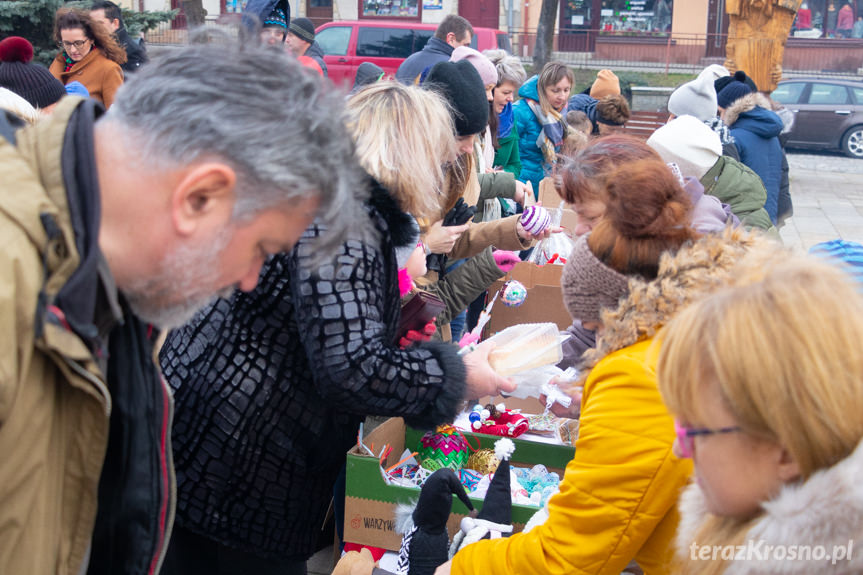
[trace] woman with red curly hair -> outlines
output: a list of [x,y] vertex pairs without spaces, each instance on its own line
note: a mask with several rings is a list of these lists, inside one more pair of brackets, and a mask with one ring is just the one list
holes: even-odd
[[116,91],[124,81],[124,76],[120,65],[126,62],[126,52],[117,42],[105,26],[92,19],[89,13],[80,9],[68,7],[59,9],[55,16],[54,27],[54,38],[61,50],[50,66],[50,72],[65,85],[76,80],[86,87],[91,97],[109,108],[113,102]]

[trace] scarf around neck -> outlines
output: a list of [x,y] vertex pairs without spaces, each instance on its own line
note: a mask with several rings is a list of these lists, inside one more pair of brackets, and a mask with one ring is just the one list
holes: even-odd
[[498,138],[505,138],[511,134],[514,123],[514,112],[512,103],[508,102],[502,111],[499,116]]
[[[546,161],[550,163],[554,162],[556,158],[556,149],[562,145],[566,130],[566,125],[562,116],[558,119],[547,116],[543,111],[539,102],[529,99],[528,98],[527,103],[542,127],[542,129],[536,141],[536,145],[542,151]],[[565,108],[563,113],[565,116]]]

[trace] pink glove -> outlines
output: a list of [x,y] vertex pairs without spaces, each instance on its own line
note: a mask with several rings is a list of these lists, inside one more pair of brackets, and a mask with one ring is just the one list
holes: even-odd
[[399,346],[403,349],[417,342],[426,341],[430,340],[436,331],[434,320],[433,320],[426,324],[422,331],[410,330],[399,340]]
[[516,263],[521,261],[517,254],[511,251],[503,251],[500,250],[493,252],[493,258],[496,264],[503,273],[507,273],[513,269]]

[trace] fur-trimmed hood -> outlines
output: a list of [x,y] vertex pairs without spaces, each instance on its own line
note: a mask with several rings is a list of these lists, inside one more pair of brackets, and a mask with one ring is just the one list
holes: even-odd
[[725,112],[724,122],[729,127],[746,129],[766,138],[778,136],[785,127],[782,120],[773,110],[770,100],[762,94],[755,92],[747,95],[735,101]]
[[[863,441],[852,454],[832,467],[817,472],[801,485],[785,485],[778,495],[764,506],[764,515],[755,521],[744,544],[746,549],[753,549],[750,560],[729,562],[726,574],[731,575],[793,575],[862,573],[863,569],[863,481]],[[693,543],[702,524],[709,516],[702,491],[694,482],[684,491],[679,501],[680,519],[676,543],[678,554],[689,558]],[[795,549],[796,559],[779,560],[775,554],[767,558],[760,554],[768,546],[775,549],[779,546],[786,546],[786,553],[794,546],[810,546],[808,553],[817,554],[816,546],[821,546],[830,558],[842,546],[850,557],[837,558],[835,564],[830,560],[801,560],[798,555],[804,550],[799,547]]]
[[629,295],[613,310],[605,310],[602,315],[604,329],[595,349],[585,353],[585,366],[592,367],[608,354],[654,336],[680,309],[694,301],[700,294],[712,292],[725,283],[727,273],[739,260],[745,252],[757,245],[771,241],[762,235],[737,229],[728,229],[720,234],[711,234],[680,248],[675,254],[667,253],[661,257],[657,279],[651,281],[635,278],[629,280]]

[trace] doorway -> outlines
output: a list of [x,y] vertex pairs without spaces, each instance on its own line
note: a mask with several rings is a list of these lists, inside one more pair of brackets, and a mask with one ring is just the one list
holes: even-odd
[[308,0],[307,9],[307,17],[313,22],[316,27],[333,20],[333,4],[332,0]]
[[466,19],[475,27],[498,29],[500,25],[500,0],[459,0],[458,14]]
[[594,52],[596,37],[598,31],[600,10],[599,8],[600,0],[571,0],[561,2],[560,11],[560,27],[558,41],[558,50],[568,52]]
[[724,58],[726,55],[726,46],[728,27],[728,17],[725,11],[725,0],[709,0],[706,40],[706,51],[705,56],[709,58]]

